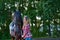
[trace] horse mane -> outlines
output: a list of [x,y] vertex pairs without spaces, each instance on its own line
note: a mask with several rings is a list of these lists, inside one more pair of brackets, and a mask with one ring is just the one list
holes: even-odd
[[[16,21],[13,21],[20,26],[22,29],[23,23],[23,19],[22,21],[21,13],[18,11],[17,10],[14,14],[14,18],[16,18]],[[13,20],[14,20],[14,19],[13,18]]]

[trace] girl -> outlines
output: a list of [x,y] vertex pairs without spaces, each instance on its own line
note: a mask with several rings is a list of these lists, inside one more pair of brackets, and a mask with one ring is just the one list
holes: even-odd
[[32,40],[32,36],[30,30],[29,18],[26,16],[24,16],[23,23],[23,28],[22,26],[23,33],[22,37],[26,40]]

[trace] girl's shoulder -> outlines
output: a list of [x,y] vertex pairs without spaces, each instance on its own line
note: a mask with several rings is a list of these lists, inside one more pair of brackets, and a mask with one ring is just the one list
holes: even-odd
[[26,29],[30,28],[30,24],[26,24],[28,25],[23,25],[22,29]]
[[30,24],[25,25],[28,26],[30,26]]
[[26,28],[30,28],[30,24],[28,24],[27,23]]

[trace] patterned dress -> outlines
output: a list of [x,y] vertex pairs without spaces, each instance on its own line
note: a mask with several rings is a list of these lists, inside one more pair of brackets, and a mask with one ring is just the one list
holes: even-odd
[[22,31],[23,29],[23,33],[24,39],[30,37],[28,38],[32,37],[32,35],[30,31],[30,25],[28,24],[24,26],[23,25]]

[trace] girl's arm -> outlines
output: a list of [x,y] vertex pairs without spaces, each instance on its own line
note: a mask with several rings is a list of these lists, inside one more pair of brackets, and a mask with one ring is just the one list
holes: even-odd
[[25,30],[23,37],[24,38],[27,34],[29,30],[29,27],[31,26],[28,25],[26,26],[24,32]]
[[28,32],[28,30],[26,30],[26,31],[22,37],[24,38]]

